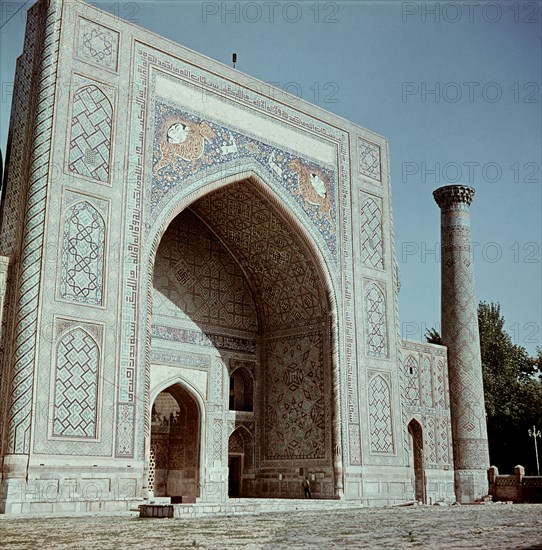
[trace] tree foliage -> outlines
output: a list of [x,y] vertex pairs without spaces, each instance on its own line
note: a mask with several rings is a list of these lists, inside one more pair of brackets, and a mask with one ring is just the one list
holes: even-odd
[[529,437],[528,430],[534,425],[541,429],[542,419],[542,383],[536,375],[539,368],[541,350],[537,359],[530,357],[524,347],[514,344],[504,327],[505,321],[498,304],[481,302],[478,309],[478,316],[486,409],[488,421],[488,432],[491,462],[504,472],[512,472],[514,466],[518,464],[525,466],[527,473],[536,473],[536,468],[533,439]]
[[434,328],[433,328],[426,330],[425,337],[427,342],[432,344],[443,345],[441,336],[438,331]]
[[[540,378],[542,371],[542,348],[537,348],[537,358],[532,358],[523,347],[515,344],[505,329],[505,320],[501,314],[499,304],[480,302],[478,309],[478,318],[486,411],[487,417],[490,458],[491,464],[497,466],[502,473],[512,473],[514,465],[520,464],[524,466],[527,474],[536,474],[536,466],[533,437],[529,437],[528,430],[534,426],[542,430],[542,382]],[[435,336],[441,337],[434,329],[425,336],[429,342],[437,343]],[[539,447],[542,452],[542,440],[538,439]]]

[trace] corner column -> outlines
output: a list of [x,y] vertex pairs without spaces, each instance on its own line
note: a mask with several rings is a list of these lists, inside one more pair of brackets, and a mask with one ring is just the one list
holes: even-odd
[[443,344],[448,348],[449,387],[454,461],[456,500],[461,503],[469,502],[488,494],[487,470],[489,466],[489,457],[477,309],[474,279],[472,246],[469,208],[474,196],[474,188],[460,185],[450,185],[434,190],[433,196],[441,210],[441,328]]

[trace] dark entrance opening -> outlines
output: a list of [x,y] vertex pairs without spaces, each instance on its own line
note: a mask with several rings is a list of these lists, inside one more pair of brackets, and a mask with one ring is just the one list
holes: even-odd
[[229,472],[228,479],[228,497],[239,497],[241,493],[241,456],[237,455],[228,455],[228,468]]
[[426,503],[425,471],[424,462],[423,435],[422,426],[414,419],[409,423],[408,428],[410,443],[411,461],[412,459],[414,470],[414,485],[415,497],[418,502]]

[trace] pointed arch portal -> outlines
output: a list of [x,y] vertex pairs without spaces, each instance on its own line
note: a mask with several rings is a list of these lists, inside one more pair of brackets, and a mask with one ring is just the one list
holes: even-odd
[[[161,362],[184,367],[187,361],[213,366],[207,371],[208,401],[233,416],[235,424],[244,426],[243,440],[256,450],[248,481],[243,482],[246,472],[246,453],[231,455],[218,441],[231,441],[221,419],[207,418],[209,429],[208,466],[237,472],[239,480],[229,487],[230,493],[270,497],[297,497],[299,470],[304,468],[321,473],[319,486],[314,488],[315,495],[330,498],[336,495],[336,477],[333,448],[337,436],[332,361],[332,296],[321,260],[304,232],[297,229],[291,213],[253,180],[240,180],[215,189],[189,205],[172,220],[162,236],[156,251],[152,286],[151,363]],[[267,472],[270,468],[284,472],[269,482]],[[235,360],[246,366],[230,369]]]
[[200,419],[198,404],[189,391],[179,384],[175,384],[159,393],[152,406],[151,419],[151,445],[150,484],[155,496],[169,496],[174,500],[182,496],[199,496],[199,471]]

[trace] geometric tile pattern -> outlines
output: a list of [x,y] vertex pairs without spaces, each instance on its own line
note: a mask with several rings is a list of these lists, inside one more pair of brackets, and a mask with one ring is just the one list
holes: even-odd
[[422,361],[422,375],[421,379],[423,400],[423,405],[426,407],[433,407],[433,399],[431,369],[431,361],[426,355]]
[[387,331],[386,316],[385,299],[382,291],[376,283],[370,283],[365,288],[364,304],[365,308],[366,342],[367,354],[373,356],[387,357],[388,351]]
[[60,436],[95,438],[97,425],[98,376],[100,352],[97,344],[87,332],[79,327],[65,334],[58,343],[57,348],[54,413],[53,422],[53,435]]
[[325,320],[327,311],[325,294],[314,261],[297,233],[275,208],[254,187],[246,182],[238,182],[227,186],[205,196],[191,205],[191,209],[208,224],[211,229],[232,253],[247,275],[257,307],[260,312],[260,330],[286,328]]
[[439,423],[439,434],[438,438],[439,448],[439,462],[443,464],[450,464],[449,455],[448,425],[446,419],[442,418]]
[[78,55],[100,66],[115,70],[117,69],[117,62],[119,35],[117,32],[85,19],[80,18],[79,23],[79,32]]
[[362,261],[366,266],[380,269],[384,269],[381,209],[373,199],[367,198],[363,204],[360,215],[362,256]]
[[102,217],[91,204],[85,200],[74,205],[67,210],[64,228],[60,293],[61,297],[67,299],[91,305],[102,305],[105,235],[105,223]]
[[53,120],[58,54],[60,38],[60,10],[58,2],[43,4],[44,23],[40,21],[44,30],[40,40],[41,44],[41,61],[35,79],[39,83],[34,102],[36,113],[32,138],[32,149],[28,183],[26,209],[24,213],[26,224],[22,238],[21,254],[18,260],[19,266],[19,294],[16,326],[15,331],[14,360],[11,375],[12,394],[8,418],[9,431],[7,449],[8,453],[28,453],[30,446],[30,429],[32,409],[32,395],[37,336],[38,306],[41,275],[41,265],[46,217],[46,204],[51,143],[53,135]]
[[[135,411],[133,403],[118,403],[117,410],[117,425],[116,448],[116,457],[126,457],[128,458],[133,456],[133,448],[134,444],[133,435],[133,427]],[[133,378],[129,380],[133,383]]]
[[381,169],[380,146],[364,139],[358,136],[358,151],[359,163],[358,167],[360,174],[380,182],[381,180]]
[[[165,341],[212,347],[216,349],[227,350],[254,354],[256,350],[256,339],[247,339],[224,334],[225,331],[220,327],[213,329],[209,329],[205,326],[205,332],[201,331],[204,327],[200,327],[196,330],[153,324],[151,328],[151,335],[153,339],[159,339]],[[177,322],[178,324],[183,317],[180,311]],[[216,334],[209,330],[216,330],[222,333]],[[132,392],[134,388],[128,387],[129,391]],[[171,322],[175,318],[171,317],[168,322]],[[185,362],[181,361],[182,364],[186,366]]]
[[155,485],[156,456],[157,444],[151,444],[150,447],[149,466],[149,470],[147,480],[147,486],[149,491],[154,491]]
[[456,470],[473,469],[485,470],[489,465],[486,424],[475,289],[474,285],[472,244],[469,207],[475,191],[467,186],[455,185],[442,187],[433,193],[435,200],[441,209],[442,275],[442,335],[444,344],[448,346],[449,393],[452,425],[454,466]]
[[445,368],[444,361],[438,360],[436,364],[436,371],[435,376],[436,382],[436,386],[435,390],[436,394],[436,399],[437,401],[436,406],[443,408],[447,407],[446,406],[445,385]]
[[435,464],[437,462],[436,451],[436,431],[435,420],[431,415],[427,419],[426,440],[427,458],[429,463]]
[[309,160],[300,158],[284,149],[280,149],[208,120],[204,120],[189,113],[157,101],[155,124],[156,131],[153,154],[153,171],[151,205],[153,210],[169,192],[201,172],[213,169],[225,169],[224,165],[233,161],[250,160],[258,163],[269,177],[276,181],[292,197],[311,219],[324,238],[330,250],[335,254],[337,249],[336,220],[337,213],[336,184],[336,172],[328,167],[322,167]]
[[405,371],[406,385],[404,395],[408,404],[413,406],[420,405],[419,375],[417,362],[413,355],[409,355],[406,360],[405,365]]
[[370,425],[371,447],[371,452],[380,453],[393,453],[394,449],[393,442],[390,390],[388,383],[381,375],[375,375],[370,382],[368,392],[368,398]]
[[201,327],[220,327],[248,331],[258,331],[258,322],[254,301],[244,273],[228,251],[203,222],[187,208],[173,220],[162,238],[156,256],[154,272],[153,317],[156,321],[157,317],[174,319],[178,322],[191,320]]
[[293,336],[271,340],[266,345],[267,364],[265,374],[265,433],[264,451],[265,459],[323,459],[326,455],[326,415],[322,344],[322,333],[312,333],[307,335]]
[[93,85],[86,85],[76,91],[74,95],[68,167],[71,172],[107,183],[109,178],[109,164],[111,151],[112,107],[110,102],[103,92],[97,87]]

